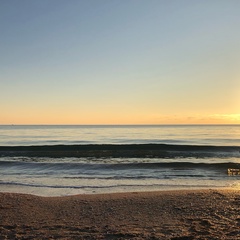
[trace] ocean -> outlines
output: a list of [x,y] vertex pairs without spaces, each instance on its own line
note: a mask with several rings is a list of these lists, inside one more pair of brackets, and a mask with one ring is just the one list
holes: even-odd
[[240,175],[228,175],[227,169],[240,169],[240,125],[55,125],[1,125],[0,130],[0,192],[9,192],[28,193],[43,196],[60,196],[78,194],[88,194],[118,192],[151,191],[181,189],[210,188],[240,188]]

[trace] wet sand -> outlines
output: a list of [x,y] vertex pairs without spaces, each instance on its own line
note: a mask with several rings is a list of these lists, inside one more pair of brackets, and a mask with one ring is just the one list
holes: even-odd
[[42,197],[24,194],[6,193],[0,193],[0,239],[172,239],[240,239],[240,190],[198,190],[184,191],[179,191],[146,192],[132,193],[101,194],[91,195],[81,195],[61,197]]

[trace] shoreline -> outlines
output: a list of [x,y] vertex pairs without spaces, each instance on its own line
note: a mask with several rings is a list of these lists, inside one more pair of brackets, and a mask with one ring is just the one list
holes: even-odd
[[173,240],[182,239],[240,239],[240,233],[239,229],[240,225],[240,189],[200,189],[196,190],[174,190],[143,192],[133,192],[98,194],[85,194],[57,197],[42,197],[34,195],[15,193],[0,193],[0,235],[1,239],[113,239],[169,239]]
[[239,188],[239,184],[235,186],[202,186],[198,186],[172,187],[168,186],[160,188],[159,187],[153,188],[148,187],[142,188],[136,187],[138,188],[130,188],[127,190],[120,189],[116,190],[107,190],[95,191],[91,190],[87,191],[79,191],[79,189],[70,189],[72,188],[66,189],[46,188],[40,191],[38,187],[30,187],[28,186],[20,190],[18,185],[14,187],[12,186],[6,186],[0,190],[0,194],[2,193],[6,193],[26,195],[30,195],[38,197],[43,197],[49,198],[60,197],[83,196],[94,195],[99,196],[97,195],[125,194],[146,193],[169,192],[173,192],[196,191],[203,191],[210,190],[231,191],[237,191]]

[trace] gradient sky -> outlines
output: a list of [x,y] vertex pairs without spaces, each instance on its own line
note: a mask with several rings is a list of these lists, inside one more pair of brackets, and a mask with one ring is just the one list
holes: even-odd
[[240,123],[240,0],[235,0],[60,0],[41,0],[37,1],[25,0],[0,0],[0,124],[153,124]]

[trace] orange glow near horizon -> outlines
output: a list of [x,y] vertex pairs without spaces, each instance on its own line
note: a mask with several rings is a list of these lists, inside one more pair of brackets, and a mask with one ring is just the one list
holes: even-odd
[[143,114],[139,114],[135,116],[129,114],[126,116],[115,116],[111,114],[105,114],[101,116],[95,116],[94,114],[84,115],[75,115],[73,118],[72,115],[64,114],[61,115],[57,114],[55,115],[41,115],[41,118],[37,115],[26,115],[22,115],[17,117],[9,116],[9,119],[5,118],[1,123],[2,125],[7,124],[24,125],[33,124],[42,124],[59,125],[63,124],[70,125],[107,125],[107,124],[111,125],[144,124],[207,124],[240,124],[240,114],[222,114],[206,115],[202,117],[198,115],[192,116],[178,116],[174,115],[162,116],[153,115],[148,116]]

